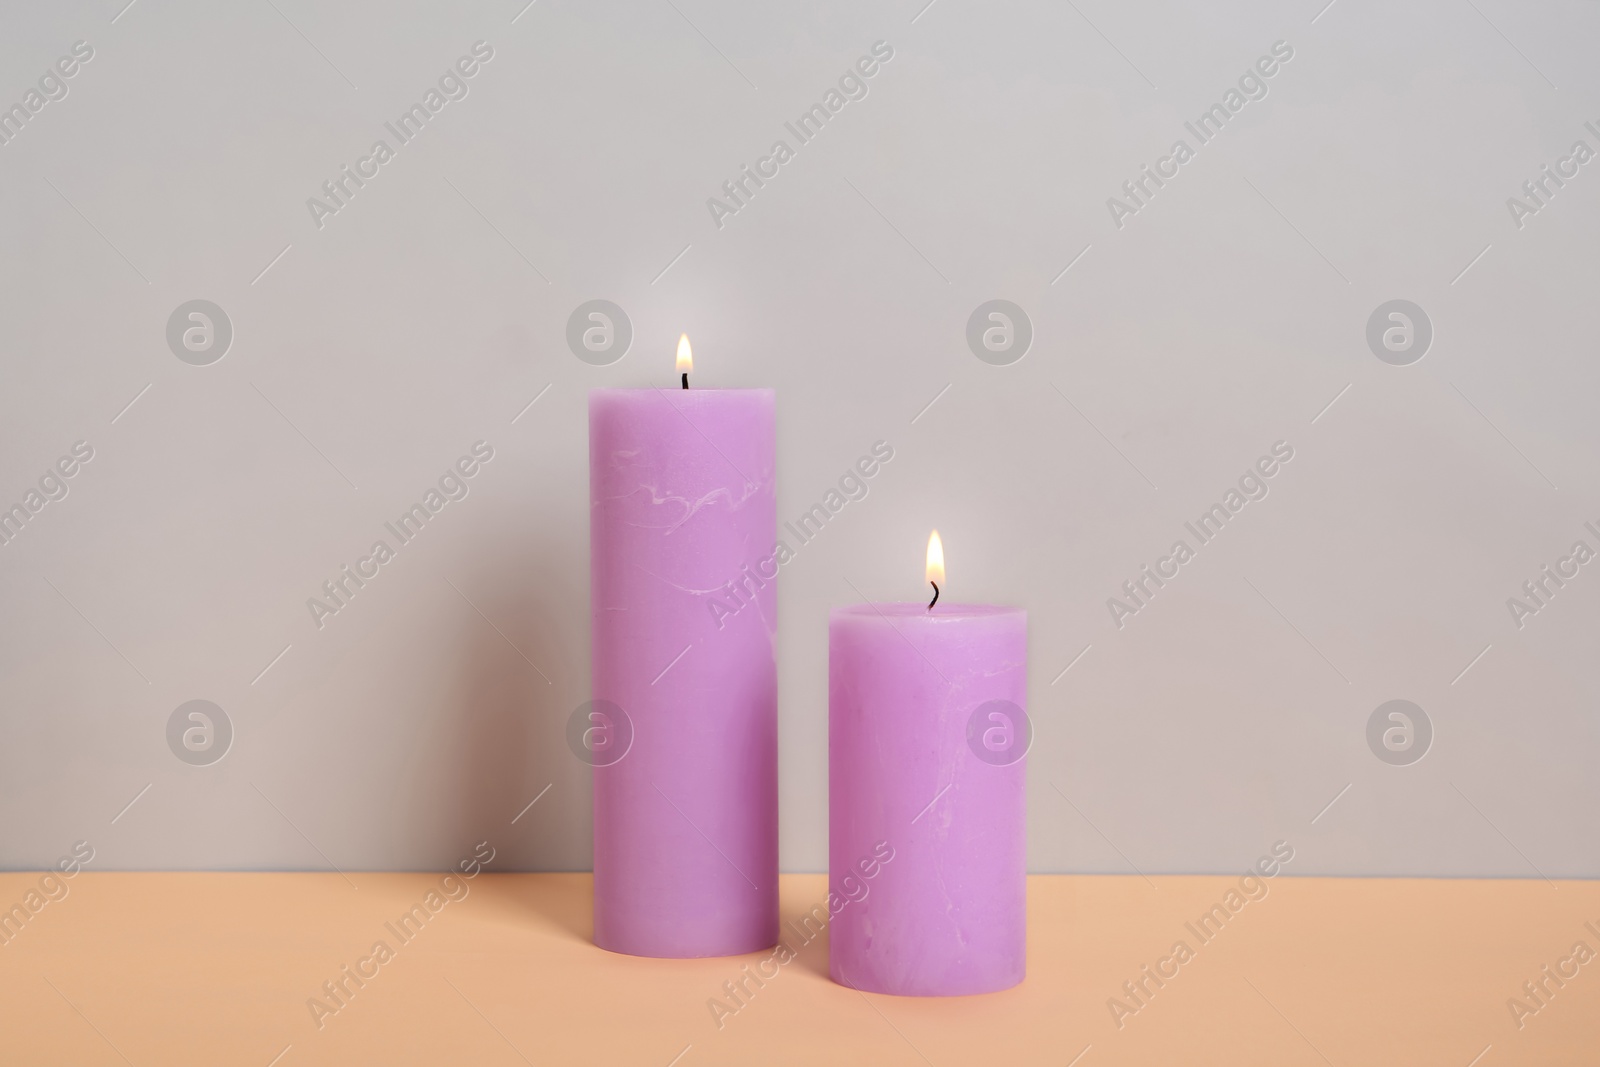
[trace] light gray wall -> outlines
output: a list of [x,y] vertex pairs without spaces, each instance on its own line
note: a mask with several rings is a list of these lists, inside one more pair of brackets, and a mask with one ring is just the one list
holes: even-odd
[[[1600,562],[1585,566],[1534,615],[1514,620],[1506,601],[1580,539],[1600,550],[1595,355],[1600,162],[1589,163],[1520,227],[1506,201],[1581,140],[1600,151],[1600,8],[1591,3],[1133,3],[742,4],[709,0],[360,4],[101,2],[5,6],[0,103],[12,104],[81,39],[95,54],[0,152],[0,502],[9,507],[79,440],[94,456],[1,552],[0,866],[46,865],[84,838],[102,867],[358,869],[449,865],[488,838],[503,868],[582,869],[590,862],[589,771],[566,747],[565,721],[588,695],[586,390],[670,382],[673,341],[690,332],[703,385],[773,385],[780,403],[780,519],[809,508],[879,439],[895,457],[781,575],[782,857],[785,869],[821,869],[826,859],[826,611],[836,602],[919,598],[926,532],[943,532],[951,598],[1024,604],[1031,614],[1030,858],[1035,871],[1233,871],[1284,838],[1296,848],[1291,874],[1600,875],[1596,716]],[[319,629],[307,602],[480,439],[495,455],[419,537]],[[1277,441],[1294,449],[1268,486],[1119,628],[1106,601],[1172,546]],[[967,318],[991,298],[1022,307],[1036,336],[1020,362],[991,366],[968,349]],[[634,339],[620,362],[593,367],[567,348],[568,316],[602,297],[625,309]],[[1420,305],[1435,336],[1421,361],[1391,366],[1368,347],[1368,317],[1396,298]],[[219,705],[235,733],[223,760],[189,766],[168,746],[168,719],[196,698]],[[223,359],[191,366],[168,345],[168,317],[195,298],[219,305],[235,333]],[[1434,736],[1421,762],[1391,766],[1368,745],[1368,719],[1394,698],[1423,708]],[[409,145],[384,130],[480,39],[494,54]],[[880,40],[894,55],[808,145],[784,130]],[[1207,145],[1184,129],[1280,40],[1294,55]],[[396,154],[338,213],[314,222],[306,200],[383,137]],[[719,228],[706,201],[782,137],[796,156]],[[1196,153],[1137,213],[1115,221],[1106,201],[1182,137]]]

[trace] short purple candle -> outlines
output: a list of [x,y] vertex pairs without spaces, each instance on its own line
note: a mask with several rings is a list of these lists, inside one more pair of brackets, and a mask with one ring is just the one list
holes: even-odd
[[830,616],[830,810],[830,974],[836,982],[862,990],[887,994],[933,996],[991,992],[1017,985],[1026,973],[1025,758],[1032,734],[1026,718],[1026,613],[1018,608],[940,603],[863,605],[835,609]]
[[[594,937],[599,947],[632,955],[679,958],[729,955],[769,948],[777,939],[777,783],[775,583],[746,577],[770,561],[776,538],[774,397],[771,390],[609,389],[590,394],[592,631],[593,697],[619,706],[626,722],[597,721],[599,729],[631,734],[631,745],[619,759],[596,760],[594,775]],[[741,599],[729,598],[730,581],[743,590]]]

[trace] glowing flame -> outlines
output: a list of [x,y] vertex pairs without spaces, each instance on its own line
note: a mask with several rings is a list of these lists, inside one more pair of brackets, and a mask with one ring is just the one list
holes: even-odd
[[941,539],[936,529],[930,535],[927,549],[926,566],[926,580],[941,587],[945,581],[945,574],[944,557]]
[[692,353],[690,343],[686,333],[680,335],[676,353],[676,373],[683,374],[692,373]]

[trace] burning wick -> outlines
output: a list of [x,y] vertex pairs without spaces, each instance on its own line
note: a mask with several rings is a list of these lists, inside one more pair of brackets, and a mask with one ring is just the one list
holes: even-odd
[[945,580],[943,551],[939,533],[935,530],[930,534],[926,560],[926,578],[935,591],[927,610],[931,612],[940,594],[939,583]]
[[686,333],[680,335],[676,356],[676,368],[681,375],[681,387],[685,390],[689,389],[688,376],[692,369],[692,352],[689,340]]
[[940,591],[937,583],[931,582],[934,592],[933,597],[928,606],[928,610],[931,611],[939,596]]

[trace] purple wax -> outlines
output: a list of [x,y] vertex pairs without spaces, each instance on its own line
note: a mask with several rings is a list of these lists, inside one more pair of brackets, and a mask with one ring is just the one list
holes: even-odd
[[774,393],[770,390],[604,390],[590,393],[592,641],[593,697],[620,706],[633,735],[625,756],[594,768],[594,925],[596,945],[613,951],[655,958],[736,955],[769,947],[777,940],[776,565],[772,558],[776,537]]
[[830,973],[836,982],[867,991],[901,995],[957,995],[998,991],[1018,984],[1026,974],[1025,757],[1031,734],[1026,718],[1026,613],[1016,608],[940,603],[930,611],[925,604],[861,605],[835,609],[830,616]]

